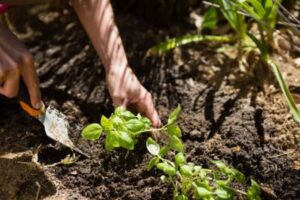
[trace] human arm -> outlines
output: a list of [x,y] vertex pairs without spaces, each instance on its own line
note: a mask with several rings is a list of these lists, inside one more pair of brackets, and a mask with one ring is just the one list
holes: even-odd
[[111,96],[114,104],[114,106],[122,106],[126,107],[129,105],[135,106],[139,112],[150,118],[154,126],[160,126],[160,121],[158,115],[154,107],[151,94],[143,87],[134,74],[129,66],[128,62],[119,32],[114,20],[113,12],[111,4],[109,0],[72,0],[73,6],[79,18],[91,40],[93,45],[101,59],[104,65],[108,87]]

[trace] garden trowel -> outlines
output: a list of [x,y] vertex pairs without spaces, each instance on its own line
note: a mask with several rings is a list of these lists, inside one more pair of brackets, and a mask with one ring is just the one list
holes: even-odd
[[86,153],[82,152],[79,148],[76,147],[69,137],[68,133],[69,131],[69,124],[65,115],[63,114],[58,110],[53,107],[50,106],[46,108],[45,105],[39,110],[32,108],[27,90],[23,82],[21,82],[20,87],[20,91],[18,96],[18,100],[20,104],[22,109],[28,114],[33,117],[38,119],[44,126],[45,130],[47,136],[58,142],[83,155],[87,157],[89,157]]

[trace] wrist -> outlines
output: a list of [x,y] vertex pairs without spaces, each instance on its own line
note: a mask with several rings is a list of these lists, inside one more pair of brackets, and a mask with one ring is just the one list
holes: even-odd
[[107,76],[122,76],[126,71],[130,70],[130,68],[128,64],[114,64],[110,65],[105,65],[104,67],[106,75]]

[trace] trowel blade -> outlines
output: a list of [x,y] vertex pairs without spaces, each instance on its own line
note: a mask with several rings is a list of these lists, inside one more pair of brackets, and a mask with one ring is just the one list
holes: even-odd
[[56,141],[57,141],[73,150],[87,157],[90,157],[84,153],[79,149],[75,146],[69,137],[68,130],[69,132],[69,124],[67,120],[67,117],[58,110],[51,106],[50,106],[46,109],[45,113],[38,118],[42,123],[43,124],[45,129],[46,135]]

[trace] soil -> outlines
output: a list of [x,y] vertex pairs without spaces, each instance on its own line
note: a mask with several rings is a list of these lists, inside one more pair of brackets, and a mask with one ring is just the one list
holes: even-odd
[[[183,109],[179,122],[183,132],[183,139],[188,160],[207,167],[211,166],[210,160],[220,159],[242,171],[248,178],[252,177],[262,185],[263,199],[300,199],[300,158],[299,154],[300,128],[289,113],[274,78],[254,56],[251,61],[251,69],[248,73],[242,72],[235,60],[229,53],[217,53],[222,44],[193,44],[178,48],[162,57],[144,57],[148,48],[170,36],[182,35],[195,30],[190,23],[172,24],[166,29],[158,28],[133,16],[121,14],[116,17],[131,66],[143,84],[152,94],[163,122],[165,122],[170,111],[180,103]],[[44,100],[47,105],[53,105],[67,115],[72,127],[71,137],[82,150],[93,156],[89,159],[81,157],[77,162],[69,166],[58,165],[51,167],[45,167],[61,160],[72,151],[46,137],[42,126],[38,121],[27,116],[20,108],[16,101],[0,97],[0,199],[35,199],[36,195],[41,199],[153,199],[172,199],[172,192],[170,187],[159,180],[160,172],[155,170],[147,171],[146,166],[150,156],[145,147],[145,137],[141,138],[134,151],[116,150],[110,153],[104,150],[104,139],[94,142],[87,142],[80,138],[80,129],[88,123],[99,121],[101,115],[108,116],[114,110],[106,87],[104,70],[86,35],[74,14],[69,8],[59,12],[40,9],[37,19],[26,21],[30,34],[19,34],[35,58]],[[297,71],[293,61],[300,56],[299,48],[282,49],[282,53],[274,55],[284,66],[283,70],[295,96],[300,95]],[[35,154],[31,153],[40,145],[38,160],[44,167],[31,161]],[[296,44],[285,38],[284,43]],[[282,30],[282,40],[288,31]]]

